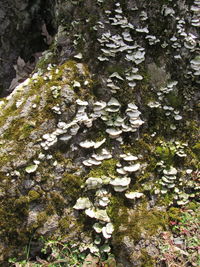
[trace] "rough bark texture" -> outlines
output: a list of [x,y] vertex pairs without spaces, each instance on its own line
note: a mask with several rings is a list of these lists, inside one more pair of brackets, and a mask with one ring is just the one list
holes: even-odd
[[[0,49],[0,95],[6,95],[11,92],[12,88],[9,89],[12,79],[17,75],[13,66],[17,64],[17,59],[20,55],[26,62],[34,60],[34,56],[36,52],[40,52],[44,51],[48,47],[45,43],[42,34],[42,26],[45,22],[49,27],[52,32],[53,30],[52,21],[52,17],[54,10],[52,1],[39,1],[41,0],[31,1],[28,0],[24,1],[6,1],[2,0],[0,4],[0,30],[1,34]],[[22,75],[21,80],[23,81],[26,77]],[[30,72],[29,70],[25,70],[25,72]]]
[[[199,77],[200,71],[199,38],[199,23],[200,1],[173,1],[163,0],[157,1],[127,0],[121,1],[79,0],[73,1],[6,1],[0,2],[0,31],[2,32],[0,54],[0,82],[3,96],[8,94],[11,80],[15,77],[14,64],[18,65],[18,77],[22,77],[22,81],[7,98],[1,98],[0,107],[0,180],[0,261],[6,266],[8,259],[17,255],[19,260],[25,257],[22,247],[31,246],[29,257],[33,260],[38,256],[42,257],[40,238],[60,239],[84,247],[87,252],[95,252],[100,258],[112,252],[119,266],[162,266],[161,233],[169,230],[169,221],[185,207],[192,203],[194,209],[198,209],[198,174],[200,146],[199,141]],[[44,51],[29,78],[22,76],[23,71],[20,67],[24,68],[34,53]],[[115,228],[111,238],[103,232],[98,234],[103,240],[96,246],[94,224],[98,222],[105,229],[110,221]],[[77,207],[79,200],[84,198],[91,202],[84,208]],[[47,50],[48,39],[56,32],[54,39]],[[45,22],[47,29],[41,36],[41,29]],[[105,244],[109,244],[111,252],[106,251]],[[134,192],[134,196],[126,196],[129,192]]]

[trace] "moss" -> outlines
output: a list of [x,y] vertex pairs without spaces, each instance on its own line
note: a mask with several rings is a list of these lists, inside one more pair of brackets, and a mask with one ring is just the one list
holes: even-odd
[[168,93],[166,97],[167,101],[167,104],[171,106],[176,109],[182,109],[183,105],[183,97],[180,93],[179,95],[178,92],[173,91],[169,93],[169,95]]
[[168,194],[163,195],[158,199],[157,204],[158,205],[167,207],[171,206],[171,203],[172,205],[174,199],[174,195],[171,193],[166,193]]
[[30,201],[34,201],[40,198],[40,194],[36,191],[35,190],[31,190],[28,192],[28,196],[30,200]]
[[69,229],[70,221],[68,217],[67,216],[59,220],[59,226],[61,229],[62,233],[65,233],[69,231]]
[[14,205],[16,208],[23,207],[25,208],[29,202],[29,198],[26,196],[22,196],[20,197],[14,201]]
[[89,172],[88,177],[97,177],[106,176],[115,177],[117,176],[116,169],[116,165],[118,161],[119,160],[114,159],[110,159],[108,160],[104,160],[100,166],[95,167]]
[[141,251],[141,255],[142,253],[140,260],[141,258],[141,267],[154,267],[155,265],[155,260],[149,255],[145,249],[142,249]]
[[11,246],[17,244],[21,243],[20,244],[22,247],[28,240],[27,229],[24,227],[22,227],[26,218],[28,213],[27,204],[28,200],[24,197],[18,199],[18,201],[13,198],[9,198],[2,201],[1,200],[0,207],[0,233],[2,240],[3,240]]
[[163,160],[168,166],[172,165],[174,161],[174,157],[176,152],[176,150],[175,146],[171,144],[172,145],[168,144],[163,145],[165,146],[157,146],[155,149],[155,153],[159,159],[159,160]]
[[53,215],[55,212],[54,208],[50,202],[49,205],[48,203],[45,210],[48,216]]
[[61,215],[63,212],[64,207],[65,209],[65,201],[61,195],[57,192],[51,192],[50,195],[51,199],[50,200],[55,209],[57,213]]
[[37,225],[38,223],[37,227],[41,225],[41,226],[47,221],[48,217],[47,213],[45,211],[41,211],[43,212],[38,213],[37,218]]
[[108,65],[106,69],[106,71],[108,74],[108,76],[114,73],[115,72],[116,72],[120,75],[124,76],[125,66],[118,64],[114,65]]
[[38,69],[45,70],[46,70],[49,64],[55,64],[57,62],[56,57],[54,54],[55,53],[50,52],[52,53],[48,53],[48,57],[44,55],[45,56],[40,57],[40,58],[37,63],[36,68],[35,66],[36,72]]
[[170,219],[171,220],[176,221],[180,221],[181,219],[181,210],[180,209],[175,207],[171,207],[168,211],[168,215]]
[[195,211],[199,208],[199,203],[194,201],[192,201],[187,204],[187,209]]
[[13,121],[11,126],[4,132],[3,138],[9,140],[15,140],[22,141],[22,139],[24,144],[24,141],[28,141],[26,139],[28,138],[31,132],[35,129],[36,123],[34,122],[26,123],[26,120],[22,118],[19,118]]
[[83,185],[83,178],[79,176],[67,173],[64,173],[63,177],[62,178],[62,183],[63,195],[72,200],[76,198],[80,194],[81,190],[81,185]]
[[[5,104],[1,106],[0,126],[9,125],[9,128],[4,132],[3,141],[0,145],[2,151],[6,151],[5,155],[3,154],[0,161],[0,168],[7,164],[12,167],[17,160],[28,161],[32,162],[35,158],[27,158],[30,147],[27,152],[27,144],[33,143],[32,151],[38,156],[40,147],[38,144],[41,142],[40,137],[43,133],[45,129],[40,126],[51,119],[52,123],[52,129],[56,124],[58,116],[54,114],[51,109],[54,105],[63,103],[60,95],[57,99],[53,98],[50,88],[54,85],[64,86],[67,84],[73,89],[72,84],[74,79],[81,82],[82,86],[78,92],[76,92],[76,96],[84,99],[92,96],[90,84],[91,80],[87,68],[83,66],[83,75],[74,61],[69,61],[64,64],[44,73],[43,76],[31,81],[27,87],[22,88],[19,92],[14,94],[11,100],[5,100]],[[61,193],[53,192],[45,194],[37,190],[30,190],[27,195],[13,197],[9,194],[0,201],[0,230],[1,240],[10,248],[17,247],[19,243],[21,248],[28,244],[30,234],[47,221],[48,217],[56,213],[62,216],[63,212],[66,207],[66,200],[75,201],[77,197],[81,192],[81,186],[83,183],[83,178],[72,174],[64,173],[63,178],[60,182]],[[30,211],[29,206],[34,207],[38,199],[45,210],[38,214],[37,219],[32,225],[26,226],[28,216]],[[47,175],[47,169],[49,174],[54,167],[50,165],[49,161],[42,161],[38,169],[39,176],[44,177],[40,184],[42,186],[45,180],[54,179],[53,175]],[[3,192],[10,188],[10,184],[11,176],[0,175],[2,180],[7,182],[2,183]],[[17,183],[23,186],[23,182],[27,175],[24,171],[24,167],[17,169],[21,175]],[[63,231],[68,227],[67,222],[67,217],[60,221],[60,226]],[[60,152],[60,155],[55,155],[59,162],[65,163],[69,163]],[[82,222],[74,222],[75,231],[83,228]],[[17,195],[18,190],[24,194],[24,190],[21,186],[11,193]],[[52,79],[48,81],[43,79],[46,74],[52,75]],[[16,102],[23,99],[23,102],[17,109]],[[85,78],[89,81],[89,86],[84,86]],[[12,149],[7,154],[11,141],[12,143]],[[37,104],[37,108],[32,109],[32,104]],[[30,134],[32,138],[39,138],[36,140],[30,139]],[[27,111],[26,118],[22,116]],[[34,131],[39,134],[31,135]],[[30,102],[30,111],[28,105]],[[31,157],[34,156],[30,153]]]
[[192,148],[195,154],[197,155],[198,159],[200,159],[200,144],[198,141]]
[[[52,93],[50,88],[55,85],[63,86],[67,84],[71,84],[74,79],[81,81],[82,85],[86,78],[89,82],[89,85],[81,87],[77,93],[80,98],[84,98],[91,97],[90,87],[92,82],[87,68],[84,65],[81,72],[75,61],[68,61],[62,65],[54,67],[53,69],[36,78],[31,80],[28,86],[23,87],[13,94],[12,101],[5,101],[5,104],[1,107],[0,126],[3,126],[9,117],[10,124],[3,134],[3,139],[5,140],[14,141],[15,148],[13,148],[14,153],[10,153],[9,157],[6,155],[2,155],[0,166],[4,165],[8,162],[15,161],[15,157],[22,157],[22,151],[26,149],[27,144],[33,141],[33,140],[29,138],[37,137],[38,127],[41,131],[40,125],[51,120],[55,122],[57,115],[53,114],[52,107],[64,100],[60,98],[57,99],[53,98]],[[22,115],[24,112],[24,106],[31,102],[32,103],[37,103],[38,107],[33,110],[28,111],[28,114],[25,119]],[[15,103],[19,100],[24,100],[18,108],[17,108]],[[3,150],[8,147],[6,142],[1,145]],[[44,80],[44,77],[49,75],[53,78],[51,79]],[[30,135],[35,132],[37,135]],[[27,105],[25,109],[27,111]]]
[[138,140],[134,140],[134,144],[128,140],[127,141],[128,144],[126,144],[123,146],[125,154],[126,153],[131,153],[135,155],[142,154],[144,154],[144,156],[148,156],[148,158],[151,154],[153,149],[152,148],[152,140],[151,136],[147,134],[142,134]]
[[154,208],[150,210],[147,210],[147,205],[144,200],[136,209],[131,209],[129,205],[126,200],[121,197],[116,197],[112,197],[111,204],[109,210],[109,215],[114,225],[115,229],[113,236],[114,240],[115,240],[116,244],[120,244],[125,236],[127,236],[136,243],[142,238],[141,234],[146,236],[146,238],[150,238],[151,236],[156,234],[159,229],[166,229],[168,222],[168,216],[166,212],[158,210],[159,209]]

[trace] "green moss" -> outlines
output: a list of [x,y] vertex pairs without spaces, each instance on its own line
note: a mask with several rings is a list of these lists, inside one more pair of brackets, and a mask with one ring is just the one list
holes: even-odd
[[194,148],[192,148],[195,154],[197,155],[198,159],[200,159],[200,143],[198,142],[192,147]]
[[166,229],[168,222],[168,216],[166,212],[159,210],[155,208],[148,211],[146,205],[145,201],[138,206],[137,209],[131,209],[125,199],[118,197],[112,197],[111,204],[109,210],[109,216],[110,216],[115,228],[114,234],[113,236],[116,244],[120,244],[125,236],[127,236],[136,243],[142,238],[141,234],[146,236],[148,238],[156,234],[159,229]]
[[155,261],[147,252],[145,249],[142,249],[141,252],[142,256],[141,254],[141,267],[154,267],[156,262]]
[[28,201],[26,197],[22,197],[17,200],[13,198],[9,198],[5,199],[0,202],[0,234],[2,239],[12,247],[12,245],[19,244],[22,246],[28,241],[28,236],[26,227],[22,227],[22,226],[26,218],[28,213],[28,209],[27,205]]
[[175,221],[180,221],[181,217],[181,210],[180,209],[175,207],[171,207],[168,211],[168,215],[170,219],[170,220]]
[[15,208],[16,206],[17,208],[20,207],[27,207],[27,205],[29,202],[29,198],[26,196],[22,196],[20,197],[14,201]]
[[187,204],[187,209],[195,211],[199,208],[199,203],[194,201],[192,201]]
[[176,109],[182,109],[183,103],[183,97],[180,93],[179,95],[178,92],[173,91],[169,93],[169,95],[168,93],[166,97],[167,101],[167,104],[171,106]]
[[68,218],[67,216],[59,220],[59,226],[61,229],[62,233],[65,233],[69,231],[69,227],[70,223],[69,216]]
[[152,143],[152,138],[147,134],[142,134],[144,135],[140,136],[140,139],[136,140],[134,140],[134,144],[133,144],[129,142],[131,140],[126,140],[128,141],[127,143],[129,144],[126,144],[123,146],[125,154],[126,153],[131,153],[135,155],[142,154],[147,157],[151,156],[152,150],[153,150]]
[[48,57],[44,55],[45,56],[40,57],[40,58],[37,63],[36,68],[36,70],[40,69],[42,70],[46,70],[49,64],[55,64],[57,60],[56,59],[56,55],[55,57],[54,53],[50,52],[52,53],[48,53]]
[[76,175],[71,174],[67,173],[65,173],[62,178],[62,183],[63,195],[67,197],[67,198],[72,200],[76,198],[80,194],[81,190],[81,185],[83,185],[83,178]]
[[40,198],[40,194],[36,191],[34,190],[30,190],[28,194],[29,199],[31,200],[29,201],[34,201]]
[[57,192],[51,192],[50,195],[51,199],[50,200],[55,209],[57,213],[61,215],[63,211],[63,210],[65,207],[65,201],[63,197]]
[[41,225],[41,226],[47,221],[48,217],[48,216],[45,211],[41,211],[43,212],[38,213],[37,218],[37,225],[38,223],[37,227]]
[[157,205],[168,207],[172,204],[174,199],[174,195],[170,193],[168,193],[164,195],[159,198],[157,202]]
[[165,146],[158,146],[155,148],[155,152],[156,156],[160,159],[158,160],[162,160],[166,163],[165,164],[169,165],[169,166],[173,164],[174,160],[174,158],[176,151],[176,147],[171,144],[172,145],[168,144],[163,145]]
[[[11,100],[5,100],[5,104],[1,105],[0,127],[6,124],[10,127],[5,131],[0,146],[2,151],[6,151],[6,153],[1,155],[0,164],[0,168],[7,164],[13,167],[12,163],[17,162],[18,158],[32,162],[35,158],[27,158],[26,150],[29,143],[34,142],[33,152],[38,156],[40,148],[39,143],[41,142],[40,135],[31,135],[34,131],[42,134],[45,129],[40,127],[42,124],[51,120],[52,124],[57,122],[57,115],[54,114],[51,109],[54,105],[62,103],[63,99],[59,96],[55,99],[52,95],[51,87],[54,85],[64,87],[67,83],[73,91],[73,80],[81,81],[82,87],[74,94],[78,97],[84,99],[92,97],[91,84],[91,79],[87,68],[83,65],[83,75],[75,61],[69,61],[64,64],[56,67],[34,80],[32,79],[27,87],[23,88],[13,95]],[[46,194],[41,191],[30,190],[27,195],[21,196],[17,189],[11,195],[7,194],[4,198],[0,200],[0,233],[1,239],[9,248],[26,246],[28,244],[30,236],[35,230],[46,222],[49,216],[56,214],[62,216],[67,202],[76,200],[78,194],[81,194],[81,187],[84,179],[76,175],[64,173],[63,178],[60,182],[56,181],[62,192],[50,192]],[[52,167],[48,161],[42,161],[37,170],[42,178],[41,187],[45,183],[54,179],[53,175],[47,175],[47,170],[50,174]],[[26,226],[27,219],[29,215],[30,207],[34,207],[38,199],[45,210],[40,212],[37,217],[37,221],[30,225]],[[1,175],[2,186],[2,191],[6,193],[10,186],[11,176]],[[23,167],[17,169],[21,174],[19,180],[21,191],[21,186],[27,177]],[[63,232],[68,228],[66,216],[60,223],[60,227]],[[58,153],[54,156],[63,164],[70,162]],[[83,223],[80,221],[74,224],[75,231],[83,228]],[[44,80],[44,76],[51,75],[52,79]],[[84,82],[87,78],[89,85],[84,87]],[[20,106],[16,105],[18,100],[23,101]],[[8,150],[11,142],[13,151]],[[38,137],[38,140],[30,139],[30,134],[32,138]],[[32,104],[37,104],[36,108],[32,108]],[[22,116],[27,112],[26,119]],[[20,195],[12,197],[13,194]],[[39,238],[34,234],[34,238]],[[29,111],[29,103],[31,103]]]
[[106,71],[108,74],[108,76],[114,73],[115,72],[116,72],[121,76],[123,77],[124,76],[125,66],[118,64],[114,65],[108,65],[106,69]]
[[106,176],[115,177],[117,176],[116,169],[116,165],[118,161],[119,160],[114,159],[110,159],[108,160],[104,160],[100,166],[95,167],[89,172],[88,177],[97,177]]

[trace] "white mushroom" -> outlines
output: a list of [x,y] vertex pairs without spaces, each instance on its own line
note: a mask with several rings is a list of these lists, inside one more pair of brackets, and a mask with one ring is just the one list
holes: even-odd
[[120,155],[121,158],[126,161],[134,161],[138,159],[138,157],[130,154],[124,154]]
[[79,145],[84,148],[90,148],[94,147],[94,143],[95,144],[93,141],[85,140],[87,141],[80,142],[80,144]]
[[125,193],[126,198],[130,199],[134,199],[139,198],[143,196],[144,196],[144,194],[139,192],[129,192]]
[[122,130],[113,128],[109,128],[107,129],[106,130],[107,134],[108,133],[111,138],[118,138],[122,132]]
[[103,182],[101,178],[91,177],[87,179],[85,183],[85,184],[87,188],[87,189],[91,190],[89,189],[97,189],[102,187],[102,184]]
[[75,55],[74,58],[81,59],[83,58],[82,53],[79,53]]
[[172,167],[171,166],[169,170],[166,170],[166,169],[162,172],[166,175],[172,175],[173,176],[177,174],[177,172],[176,168]]
[[108,77],[112,78],[116,78],[120,80],[125,80],[116,72],[115,72]]
[[105,144],[106,138],[102,139],[104,140],[94,143],[94,148],[96,149],[100,147],[104,142]]
[[99,223],[95,223],[93,226],[94,230],[98,233],[101,233],[102,231],[103,225]]
[[110,219],[106,211],[107,210],[96,209],[92,208],[94,209],[86,209],[85,211],[86,215],[87,215],[92,218],[96,218],[98,220],[106,222],[110,222]]
[[126,165],[123,169],[128,172],[135,172],[139,170],[140,168],[140,163],[138,163],[133,165],[127,166]]
[[73,208],[78,210],[87,209],[93,206],[92,205],[92,204],[88,197],[81,197],[83,198],[79,198],[76,202],[76,203]]
[[127,186],[130,184],[131,180],[132,179],[128,177],[124,177],[122,178],[116,178],[110,181],[110,184],[114,186],[124,186],[122,187]]
[[76,87],[78,88],[82,87],[81,86],[80,82],[76,81],[73,82],[73,87],[76,88]]
[[39,165],[29,165],[31,166],[27,166],[25,169],[26,172],[30,174],[31,173],[33,173],[37,170],[38,166]]
[[121,105],[117,99],[113,97],[112,97],[108,103],[107,102],[107,106],[115,106],[120,107]]

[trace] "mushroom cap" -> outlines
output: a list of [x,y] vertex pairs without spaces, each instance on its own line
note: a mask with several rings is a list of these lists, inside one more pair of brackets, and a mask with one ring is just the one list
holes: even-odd
[[84,197],[77,199],[76,203],[73,208],[78,210],[87,209],[91,207],[92,205],[92,204],[88,197]]
[[122,177],[124,178],[116,178],[110,181],[110,184],[114,186],[124,186],[122,187],[129,185],[131,181],[131,178],[127,177]]
[[96,144],[92,141],[86,140],[81,142],[80,141],[79,145],[84,148],[89,148],[94,147],[94,144]]
[[113,97],[111,97],[111,98],[107,104],[107,106],[115,106],[120,107],[121,105],[117,99]]
[[119,136],[122,132],[122,130],[113,128],[110,128],[106,129],[106,131],[111,137],[115,137],[114,138]]
[[126,198],[131,199],[139,198],[143,196],[144,196],[144,194],[139,192],[128,192],[126,193],[125,194]]
[[87,179],[85,183],[85,185],[86,185],[88,189],[96,189],[101,188],[101,187],[103,183],[102,179],[101,178],[91,177]]
[[88,106],[88,102],[87,101],[83,101],[79,99],[77,99],[76,102],[79,106]]
[[96,209],[92,208],[94,209],[86,209],[85,211],[86,215],[87,215],[92,218],[96,218],[98,220],[106,222],[110,222],[110,219],[106,211],[107,210]]
[[120,155],[121,158],[126,161],[134,161],[138,159],[138,157],[130,154],[124,154]]
[[123,169],[128,172],[135,172],[139,170],[140,168],[140,163],[138,163],[133,165],[127,166],[126,165]]
[[32,173],[36,171],[38,167],[38,165],[29,165],[31,166],[27,166],[25,169],[26,172],[28,173]]
[[162,172],[166,175],[172,175],[173,176],[177,174],[177,172],[176,168],[172,167],[171,166],[169,170],[166,170],[166,169]]
[[129,103],[128,105],[128,109],[129,108],[132,110],[137,110],[139,108],[133,103]]

